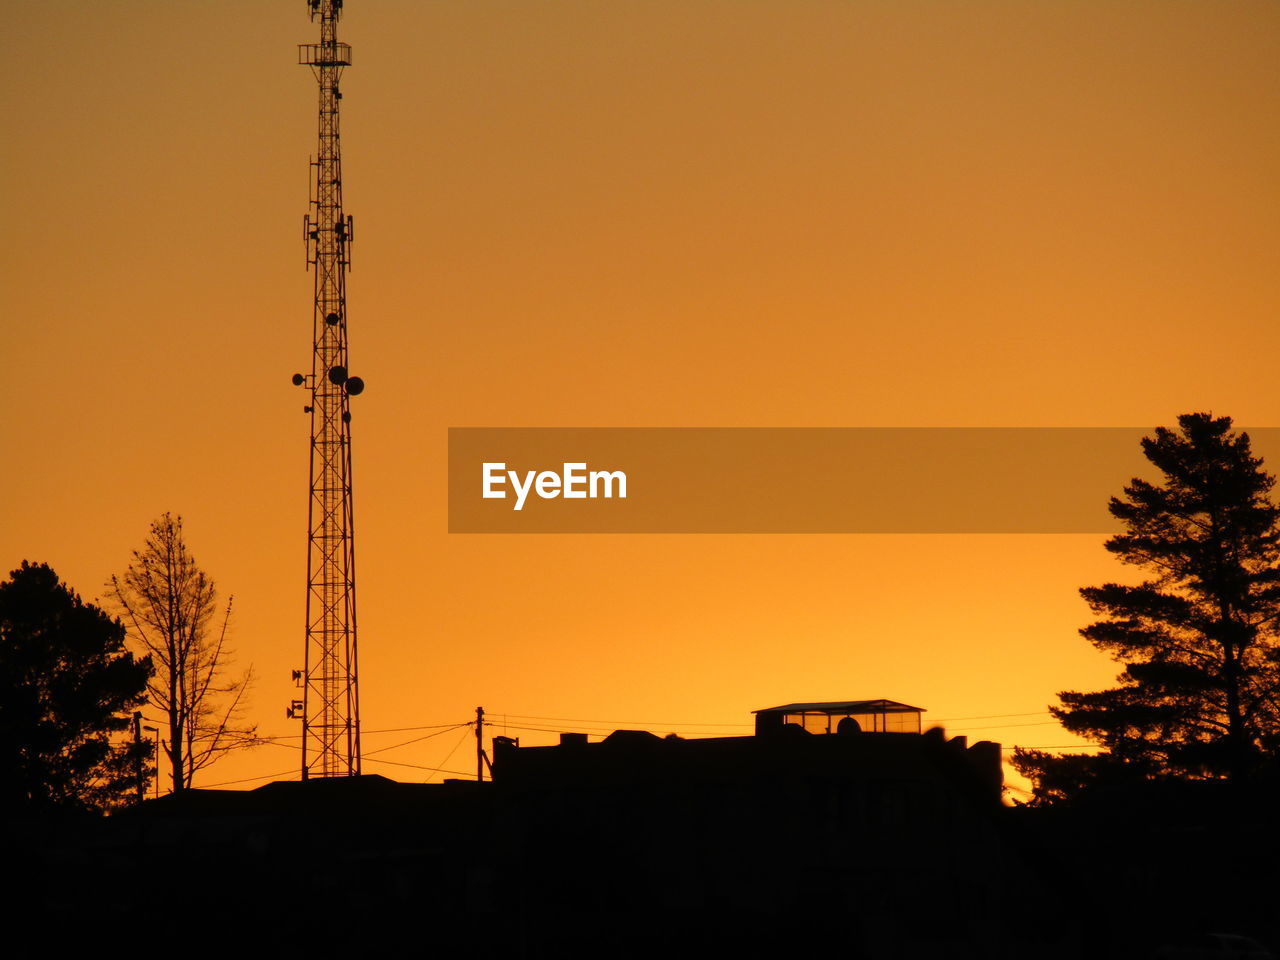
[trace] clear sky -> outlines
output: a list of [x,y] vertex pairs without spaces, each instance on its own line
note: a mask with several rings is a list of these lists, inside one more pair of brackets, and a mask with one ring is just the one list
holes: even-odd
[[[349,0],[340,35],[355,51],[343,84],[344,195],[357,232],[349,290],[351,367],[369,386],[353,404],[363,721],[367,731],[467,720],[478,704],[511,727],[572,727],[519,715],[689,731],[744,731],[751,709],[796,700],[889,697],[926,707],[959,733],[1034,746],[1076,743],[1040,713],[1056,691],[1108,685],[1117,667],[1075,635],[1090,618],[1076,588],[1126,574],[1091,536],[451,536],[446,533],[445,451],[448,426],[1154,426],[1205,409],[1250,425],[1280,425],[1275,359],[1280,342],[1280,7],[1275,2],[831,0]],[[4,2],[0,52],[0,171],[7,228],[0,233],[0,563],[45,560],[86,597],[96,597],[162,511],[181,512],[195,557],[236,600],[235,645],[259,675],[252,710],[265,734],[298,734],[284,715],[303,648],[308,419],[289,375],[310,368],[311,276],[303,269],[308,157],[315,151],[316,86],[293,46],[317,38],[302,0]],[[287,748],[270,745],[212,768],[198,784],[296,769]],[[453,733],[379,755],[403,763],[471,769]],[[427,771],[369,763],[367,771],[422,780]],[[369,734],[367,750],[411,735]]]

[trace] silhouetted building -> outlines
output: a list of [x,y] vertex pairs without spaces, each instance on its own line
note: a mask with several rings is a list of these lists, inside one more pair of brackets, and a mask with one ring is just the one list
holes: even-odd
[[[921,708],[884,700],[796,704],[756,711],[758,735],[686,740],[623,729],[594,744],[580,734],[563,734],[557,746],[523,747],[504,737],[495,739],[494,779],[506,799],[507,876],[524,878],[514,888],[531,941],[549,946],[542,956],[587,955],[594,944],[602,956],[743,955],[838,947],[842,957],[1004,956],[1001,844],[995,822],[1002,808],[1000,747],[947,738],[939,728],[918,734]],[[914,732],[875,732],[890,726]]]

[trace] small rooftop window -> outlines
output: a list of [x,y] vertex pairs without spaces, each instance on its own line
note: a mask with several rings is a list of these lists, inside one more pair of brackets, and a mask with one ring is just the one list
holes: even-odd
[[851,724],[840,725],[846,719],[851,720],[860,732],[921,733],[923,708],[884,699],[871,700],[809,703],[794,703],[755,711],[757,735],[779,732],[786,724],[798,725],[810,733],[823,734],[842,732],[851,729]]

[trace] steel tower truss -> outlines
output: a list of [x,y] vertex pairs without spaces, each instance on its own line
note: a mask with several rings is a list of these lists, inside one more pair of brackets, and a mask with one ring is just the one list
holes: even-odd
[[346,277],[350,264],[353,219],[343,213],[339,123],[340,79],[344,67],[351,65],[350,46],[336,40],[342,0],[307,0],[313,20],[320,21],[320,43],[299,45],[299,63],[311,66],[319,87],[319,154],[311,163],[311,205],[304,222],[308,266],[314,270],[313,359],[310,377],[294,376],[294,383],[309,386],[311,425],[308,574],[304,670],[294,673],[304,698],[292,704],[289,715],[303,719],[301,779],[360,774],[356,602],[349,400],[363,389],[363,381],[349,376]]

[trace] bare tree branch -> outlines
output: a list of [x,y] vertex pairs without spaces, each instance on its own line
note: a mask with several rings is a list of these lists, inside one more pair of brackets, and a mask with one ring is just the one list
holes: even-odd
[[122,615],[132,642],[151,655],[158,668],[148,690],[151,706],[167,715],[169,730],[166,746],[174,792],[192,787],[194,775],[230,750],[257,744],[256,727],[245,724],[244,713],[253,677],[252,666],[236,680],[224,679],[232,653],[229,643],[232,603],[229,598],[216,633],[211,627],[218,608],[215,583],[197,564],[186,548],[180,518],[167,513],[152,523],[144,547],[133,552],[131,562],[122,577],[113,576],[107,586],[108,595]]

